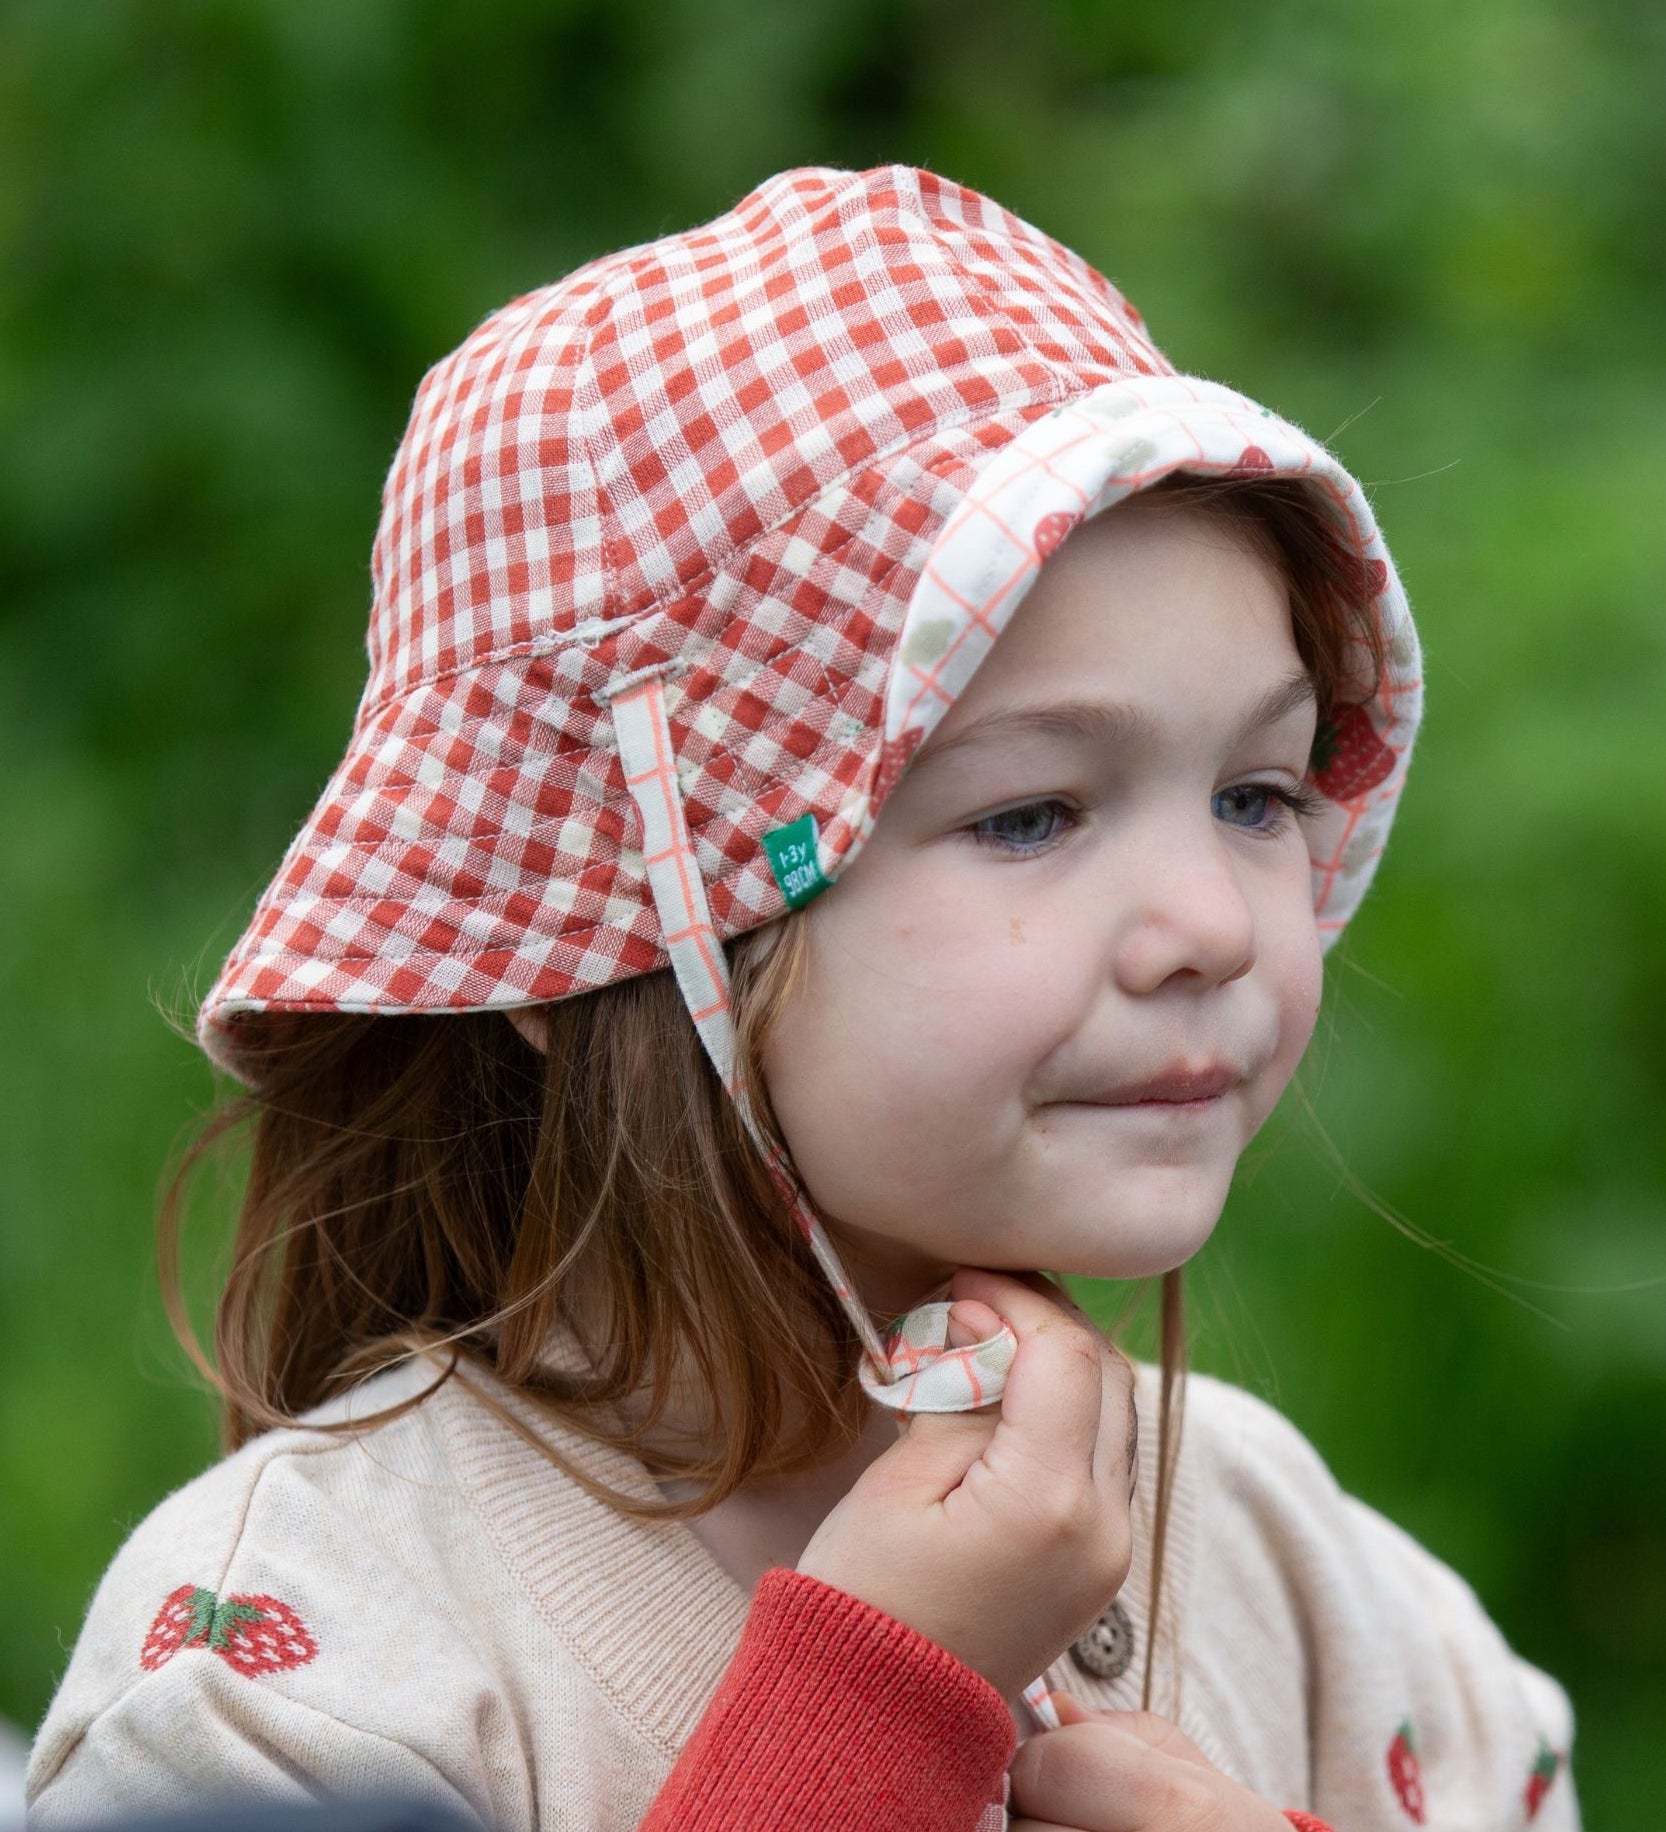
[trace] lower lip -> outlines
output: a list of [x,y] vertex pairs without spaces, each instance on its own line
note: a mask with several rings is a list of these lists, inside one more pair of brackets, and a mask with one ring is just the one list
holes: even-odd
[[1159,1115],[1168,1114],[1178,1115],[1199,1114],[1218,1108],[1225,1100],[1225,1093],[1216,1096],[1181,1101],[1159,1100],[1146,1100],[1134,1102],[1087,1102],[1079,1104],[1101,1111],[1139,1113]]

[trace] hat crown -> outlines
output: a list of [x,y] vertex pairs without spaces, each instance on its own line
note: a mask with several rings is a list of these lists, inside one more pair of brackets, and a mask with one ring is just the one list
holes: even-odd
[[1172,373],[1120,292],[1084,260],[985,197],[928,172],[894,166],[858,173],[811,167],[773,177],[713,223],[607,256],[496,311],[425,377],[387,482],[373,558],[374,599],[363,715],[425,680],[559,643],[699,589],[735,554],[846,474],[939,428],[1068,397],[1118,375]]

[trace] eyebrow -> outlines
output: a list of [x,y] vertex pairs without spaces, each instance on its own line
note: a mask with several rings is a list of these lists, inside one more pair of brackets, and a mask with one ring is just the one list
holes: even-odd
[[[1158,728],[1151,715],[1137,708],[1094,701],[1066,701],[992,712],[975,719],[943,741],[932,740],[916,761],[916,771],[971,747],[990,742],[1030,736],[1054,737],[1101,746],[1129,745],[1154,739]],[[1314,683],[1304,669],[1273,684],[1261,695],[1232,732],[1231,748],[1318,700]]]

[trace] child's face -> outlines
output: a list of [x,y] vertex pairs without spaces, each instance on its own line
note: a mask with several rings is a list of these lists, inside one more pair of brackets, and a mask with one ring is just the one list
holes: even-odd
[[864,851],[833,889],[809,908],[808,973],[772,1036],[763,1061],[769,1093],[796,1166],[876,1310],[906,1308],[961,1263],[1135,1278],[1177,1266],[1198,1249],[1217,1221],[1237,1158],[1274,1106],[1312,1033],[1322,981],[1302,827],[1277,792],[1299,790],[1314,736],[1315,707],[1291,633],[1283,580],[1219,518],[1135,501],[1085,523],[1049,563],[993,651],[889,800]]

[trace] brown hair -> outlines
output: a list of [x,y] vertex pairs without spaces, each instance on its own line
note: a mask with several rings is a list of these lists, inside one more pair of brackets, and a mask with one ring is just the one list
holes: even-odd
[[[658,1455],[657,1466],[696,1489],[688,1499],[647,1501],[614,1492],[540,1447],[588,1489],[634,1516],[689,1517],[709,1509],[753,1476],[806,1469],[855,1441],[868,1405],[854,1378],[859,1351],[852,1329],[801,1240],[708,1063],[669,973],[656,973],[545,1006],[547,1049],[541,1056],[498,1011],[428,1015],[268,1014],[251,1030],[251,1091],[210,1114],[174,1170],[161,1199],[158,1238],[163,1300],[187,1352],[219,1393],[227,1447],[305,1412],[378,1367],[418,1350],[438,1355],[436,1384],[478,1363],[596,1441],[632,1452],[678,1391],[704,1403],[706,1427],[686,1452]],[[1291,479],[1175,477],[1146,494],[1229,518],[1288,581],[1294,640],[1327,708],[1351,681],[1358,700],[1374,687],[1383,659],[1360,568],[1311,490]],[[209,1355],[190,1326],[180,1269],[184,1197],[193,1170],[250,1127],[248,1170]],[[792,992],[804,954],[804,925],[790,917],[740,938],[731,948],[740,1061],[755,1089],[764,1039]],[[1179,1271],[1163,1279],[1159,1440],[1145,1680],[1148,1704],[1182,1408],[1185,1350]],[[542,1357],[558,1323],[576,1332],[591,1366],[584,1372],[555,1371]],[[337,1429],[361,1429],[419,1403],[422,1396]]]
[[[708,1062],[669,973],[657,973],[544,1007],[548,1046],[540,1055],[499,1012],[423,1015],[304,1014],[265,1021],[253,1035],[253,1091],[212,1115],[185,1155],[163,1200],[159,1232],[163,1293],[176,1333],[221,1396],[227,1448],[305,1411],[382,1365],[416,1351],[440,1352],[450,1372],[474,1359],[601,1442],[632,1450],[679,1389],[704,1397],[710,1418],[703,1446],[659,1461],[701,1492],[680,1504],[647,1502],[602,1489],[576,1468],[570,1474],[629,1514],[680,1517],[704,1511],[753,1475],[801,1469],[855,1438],[863,1415],[853,1334],[827,1281],[809,1258]],[[182,1294],[180,1243],[185,1178],[205,1152],[252,1121],[248,1175],[209,1359],[194,1339]],[[754,1080],[763,1036],[789,989],[802,948],[801,926],[789,920],[745,936],[732,950],[740,1053]],[[578,1333],[591,1366],[585,1374],[554,1372],[543,1358],[558,1323]],[[629,1400],[646,1405],[628,1424],[613,1410]]]

